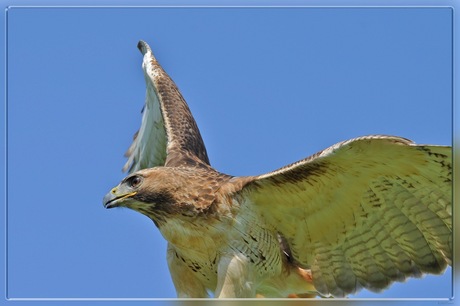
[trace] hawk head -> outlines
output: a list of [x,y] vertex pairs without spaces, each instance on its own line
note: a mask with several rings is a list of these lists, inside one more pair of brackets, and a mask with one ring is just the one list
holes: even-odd
[[178,189],[183,188],[183,180],[173,169],[165,167],[156,167],[138,171],[131,174],[125,178],[115,187],[110,190],[103,198],[103,204],[105,208],[126,207],[142,213],[152,219],[159,228],[169,216],[179,214],[188,214],[192,211],[188,205],[181,205],[181,201],[174,195]]
[[156,167],[145,169],[132,173],[125,178],[115,187],[110,190],[103,198],[103,204],[105,208],[126,207],[139,212],[149,217],[159,227],[169,219],[195,218],[200,215],[208,213],[215,199],[215,191],[218,189],[220,180],[205,175],[201,175],[199,170],[195,169],[168,167]]

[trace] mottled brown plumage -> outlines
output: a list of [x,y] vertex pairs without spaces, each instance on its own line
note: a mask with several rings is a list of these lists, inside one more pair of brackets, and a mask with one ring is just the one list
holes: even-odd
[[143,65],[147,87],[146,102],[141,126],[126,154],[128,158],[125,168],[131,174],[105,196],[104,204],[107,208],[123,206],[139,211],[153,220],[168,243],[168,265],[179,297],[207,297],[210,290],[217,297],[273,297],[329,295],[341,297],[363,288],[377,291],[388,287],[392,282],[427,273],[441,274],[452,259],[452,156],[450,147],[415,144],[401,137],[374,135],[357,138],[337,144],[305,159],[264,175],[248,177],[235,177],[217,172],[210,165],[203,141],[188,107],[176,86],[155,59],[148,45],[141,41],[138,46],[144,56]]

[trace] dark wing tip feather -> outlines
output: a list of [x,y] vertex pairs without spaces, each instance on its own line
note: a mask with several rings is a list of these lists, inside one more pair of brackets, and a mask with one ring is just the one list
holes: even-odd
[[152,51],[150,47],[145,41],[141,40],[140,40],[137,45],[137,47],[144,56],[147,52],[148,52],[152,53],[152,57],[153,55]]

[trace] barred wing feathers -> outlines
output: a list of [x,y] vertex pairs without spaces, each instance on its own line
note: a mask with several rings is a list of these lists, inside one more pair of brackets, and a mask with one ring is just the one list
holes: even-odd
[[410,276],[419,276],[423,273],[441,273],[452,260],[452,156],[451,147],[418,145],[404,138],[377,135],[358,138],[337,144],[304,160],[259,177],[244,188],[243,192],[263,218],[277,229],[287,242],[294,261],[301,267],[311,268],[315,287],[321,294],[339,297],[355,292],[363,287],[375,291],[386,288],[394,281],[401,281]]

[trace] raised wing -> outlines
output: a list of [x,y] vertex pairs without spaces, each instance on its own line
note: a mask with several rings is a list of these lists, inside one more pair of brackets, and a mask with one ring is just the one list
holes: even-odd
[[146,101],[144,106],[141,127],[135,135],[132,143],[125,155],[129,157],[122,171],[134,172],[141,169],[157,166],[190,166],[209,165],[209,161],[203,141],[195,121],[184,99],[173,81],[158,63],[147,43],[140,41],[138,47],[144,57],[142,65],[146,83]]
[[331,294],[338,297],[355,292],[362,287],[375,291],[385,288],[394,281],[401,281],[410,276],[419,276],[423,273],[441,273],[452,260],[452,152],[450,147],[438,146],[416,145],[407,139],[383,136],[368,136],[340,143],[301,161],[260,177],[245,187],[242,191],[266,221],[273,225],[286,240],[293,258],[301,267],[311,268],[315,287],[323,295]]

